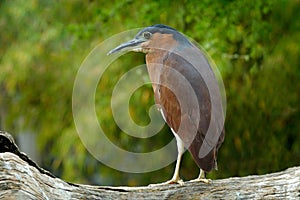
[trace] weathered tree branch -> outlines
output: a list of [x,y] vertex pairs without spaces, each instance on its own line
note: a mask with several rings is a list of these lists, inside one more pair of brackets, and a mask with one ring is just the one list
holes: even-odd
[[293,167],[281,172],[258,176],[237,177],[219,180],[213,180],[210,184],[185,182],[184,186],[174,185],[169,185],[157,187],[117,187],[84,185],[68,183],[56,177],[49,172],[44,170],[38,166],[23,153],[21,153],[9,134],[0,131],[0,199],[81,199],[300,199],[300,167]]

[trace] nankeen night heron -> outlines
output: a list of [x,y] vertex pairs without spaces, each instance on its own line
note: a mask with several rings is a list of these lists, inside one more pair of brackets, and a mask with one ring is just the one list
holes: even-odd
[[195,180],[207,182],[205,178],[205,173],[217,168],[217,162],[216,162],[218,150],[223,142],[225,134],[223,126],[224,122],[224,111],[222,105],[221,94],[217,78],[206,57],[199,48],[192,43],[184,36],[173,28],[163,25],[158,24],[143,29],[131,40],[122,44],[109,52],[110,54],[121,51],[129,51],[142,52],[146,54],[146,62],[148,71],[154,92],[155,102],[163,117],[175,136],[177,143],[178,155],[174,174],[171,180],[164,183],[183,183],[179,176],[180,161],[185,149],[188,149],[200,169],[199,177]]

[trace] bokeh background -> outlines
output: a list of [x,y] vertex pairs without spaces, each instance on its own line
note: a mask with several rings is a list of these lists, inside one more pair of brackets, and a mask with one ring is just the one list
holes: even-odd
[[[144,185],[170,179],[173,173],[175,163],[155,172],[140,174],[125,173],[109,168],[91,156],[80,141],[74,125],[72,113],[72,96],[73,82],[81,63],[92,49],[98,44],[117,33],[135,28],[148,26],[159,23],[171,26],[197,41],[210,55],[220,70],[225,86],[227,98],[226,134],[225,141],[219,152],[218,162],[219,170],[208,174],[211,179],[275,172],[300,164],[300,47],[299,20],[300,0],[236,1],[232,0],[174,1],[165,0],[148,2],[144,1],[95,1],[9,0],[0,0],[0,129],[12,133],[21,147],[25,151],[44,168],[67,181],[79,183],[106,185]],[[121,148],[136,152],[147,152],[155,150],[167,144],[173,137],[167,126],[158,134],[148,139],[132,138],[118,128],[113,119],[110,106],[110,98],[114,85],[123,74],[133,67],[144,63],[144,55],[140,53],[130,53],[119,58],[105,73],[98,85],[95,101],[99,121],[108,138]],[[149,121],[148,110],[154,103],[151,86],[145,85],[137,90],[132,96],[129,107],[132,118],[140,125],[147,125]],[[194,179],[197,175],[199,170],[187,152],[182,159],[181,176],[184,180]],[[113,152],[104,152],[113,156]]]

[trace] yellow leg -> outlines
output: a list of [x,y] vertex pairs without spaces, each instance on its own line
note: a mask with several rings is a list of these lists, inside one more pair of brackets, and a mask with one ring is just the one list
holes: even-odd
[[198,179],[205,179],[205,173],[201,168],[199,174]]
[[177,158],[175,169],[172,179],[168,181],[161,183],[155,184],[151,184],[149,185],[150,187],[157,186],[165,185],[170,184],[176,184],[183,185],[184,183],[180,178],[179,174],[181,159],[184,152],[184,144],[182,140],[176,135],[178,134],[174,134],[176,138],[177,144],[178,153]]
[[205,178],[205,173],[201,168],[199,174],[198,178],[195,179],[188,182],[200,182],[209,183],[212,181],[210,180]]
[[179,174],[181,159],[183,154],[182,152],[178,152],[178,154],[176,164],[175,170],[173,175],[172,179],[167,182],[172,183],[177,183],[181,185],[183,185],[183,181],[180,178]]

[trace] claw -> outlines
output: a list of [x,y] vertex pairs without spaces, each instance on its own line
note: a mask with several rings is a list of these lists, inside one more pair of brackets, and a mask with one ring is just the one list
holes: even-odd
[[211,179],[201,178],[197,178],[189,181],[187,181],[192,183],[193,182],[202,182],[208,184],[209,184],[213,181]]
[[164,182],[155,184],[151,184],[147,185],[150,187],[154,187],[167,185],[172,184],[180,184],[178,185],[183,186],[184,185],[184,181],[181,179],[175,180],[171,179],[171,180]]
[[195,179],[188,182],[202,182],[208,184],[210,184],[212,181],[210,179],[206,179],[205,177],[205,173],[201,168],[200,171],[198,178]]

